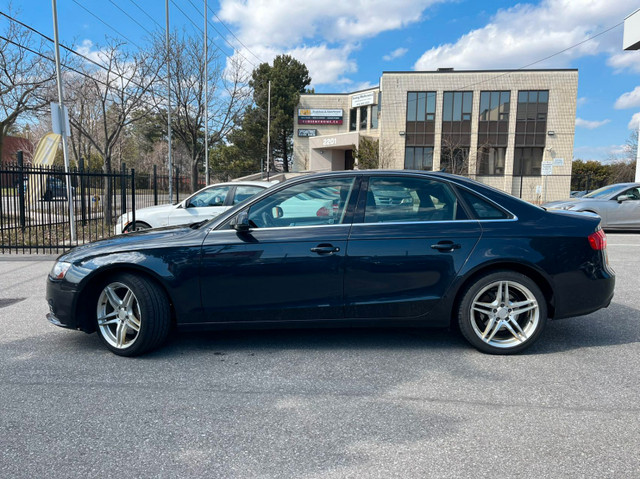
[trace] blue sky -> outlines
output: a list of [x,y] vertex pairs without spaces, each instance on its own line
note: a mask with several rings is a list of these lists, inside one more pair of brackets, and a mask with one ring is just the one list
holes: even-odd
[[[618,154],[640,119],[640,52],[622,52],[622,24],[578,46],[569,48],[622,22],[640,3],[617,0],[549,0],[518,3],[499,0],[484,2],[473,0],[359,0],[341,1],[319,0],[209,0],[209,18],[219,33],[209,26],[210,40],[228,55],[234,54],[231,44],[241,51],[248,69],[281,53],[289,53],[307,65],[317,92],[338,92],[353,91],[377,84],[382,71],[434,70],[440,66],[458,69],[517,69],[538,61],[530,68],[577,68],[579,72],[578,104],[574,158],[603,160]],[[164,27],[164,2],[159,0],[57,0],[61,41],[87,53],[98,49],[108,35],[112,37],[122,35],[141,45],[147,33],[120,9],[150,30],[158,27],[143,11]],[[47,0],[11,0],[20,20],[52,36],[51,3]],[[183,28],[197,35],[202,35],[180,9],[202,29],[203,0],[170,0],[171,28]],[[79,4],[116,29],[112,30],[82,8]],[[1,0],[1,10],[7,13],[9,1]],[[566,49],[563,53],[538,62]],[[0,30],[7,20],[1,19]]]

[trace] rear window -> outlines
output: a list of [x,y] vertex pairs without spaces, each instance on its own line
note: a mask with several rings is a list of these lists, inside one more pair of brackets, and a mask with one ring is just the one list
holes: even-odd
[[471,209],[477,219],[507,219],[511,217],[508,214],[491,203],[464,189],[459,189],[460,194]]

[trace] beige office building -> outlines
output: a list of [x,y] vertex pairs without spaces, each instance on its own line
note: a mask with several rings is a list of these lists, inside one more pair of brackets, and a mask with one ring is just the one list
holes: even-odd
[[578,70],[535,70],[457,71],[448,68],[432,72],[383,72],[379,87],[347,94],[302,94],[294,118],[294,171],[330,171],[359,168],[352,154],[364,136],[379,141],[379,167],[393,169],[442,170],[471,177],[530,201],[538,202],[569,197],[575,123]]

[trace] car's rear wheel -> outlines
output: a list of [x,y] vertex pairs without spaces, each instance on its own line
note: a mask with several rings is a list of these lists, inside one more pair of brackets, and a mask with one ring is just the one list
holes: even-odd
[[108,348],[117,355],[126,356],[135,356],[156,348],[164,342],[168,334],[170,325],[170,314],[168,298],[163,290],[154,282],[141,276],[126,273],[113,276],[103,283],[99,290],[96,305],[97,331],[101,339]]
[[128,233],[129,232],[139,231],[148,229],[152,228],[150,227],[152,226],[142,221],[136,221],[135,223],[135,227],[133,226],[133,222],[129,224],[125,227],[123,231]]
[[535,342],[543,331],[547,320],[547,307],[545,298],[540,288],[531,278],[513,271],[500,271],[484,275],[468,286],[462,297],[458,312],[458,322],[463,336],[475,347],[481,351],[492,354],[510,354],[520,352]]

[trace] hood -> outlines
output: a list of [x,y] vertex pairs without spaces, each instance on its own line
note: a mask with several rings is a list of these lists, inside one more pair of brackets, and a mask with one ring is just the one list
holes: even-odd
[[101,240],[79,246],[60,256],[57,261],[82,262],[95,257],[115,253],[125,253],[158,248],[185,245],[190,244],[194,245],[202,243],[203,230],[190,228],[189,226],[182,225],[144,230]]

